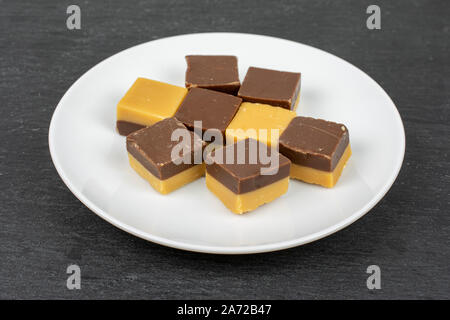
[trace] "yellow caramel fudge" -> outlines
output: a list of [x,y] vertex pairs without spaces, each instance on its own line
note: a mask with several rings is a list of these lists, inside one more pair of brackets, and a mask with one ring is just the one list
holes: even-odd
[[347,162],[351,155],[351,150],[348,130],[345,125],[328,121],[306,117],[296,117],[291,122],[281,136],[279,140],[279,150],[282,154],[290,159],[292,163],[290,174],[291,178],[318,185],[330,188],[336,184]]
[[153,188],[157,191],[162,194],[167,194],[175,190],[180,188],[185,185],[196,180],[201,177],[205,175],[205,164],[199,164],[189,168],[169,178],[162,180],[155,176],[130,154],[128,152],[129,162],[131,167],[143,178],[148,181]]
[[[225,146],[210,153],[207,158],[206,167],[206,184],[208,189],[229,209],[234,213],[240,214],[251,211],[262,205],[271,202],[288,191],[290,167],[291,162],[287,158],[263,144],[251,139],[246,139],[236,143]],[[270,154],[270,163],[262,161],[262,151],[261,146]]]
[[223,204],[233,213],[240,214],[254,210],[263,204],[268,203],[283,195],[283,194],[287,192],[289,183],[289,176],[278,181],[266,186],[253,191],[241,194],[235,194],[223,184],[219,182],[210,175],[206,174],[206,185],[209,190],[220,199]]
[[[139,130],[132,133],[127,136],[126,143],[130,165],[139,175],[149,182],[154,189],[162,194],[167,194],[203,176],[205,171],[205,166],[202,162],[202,155],[204,144],[198,136],[189,130],[177,119],[172,117],[163,120],[151,126]],[[176,130],[184,135],[183,136],[189,137],[188,141],[172,141],[172,133]],[[180,147],[182,152],[171,153],[176,147]]]
[[349,144],[334,170],[330,172],[292,163],[290,173],[291,178],[303,181],[308,183],[320,185],[324,187],[331,188],[336,184],[347,162],[351,155],[351,148]]
[[132,132],[143,127],[151,125],[166,118],[172,117],[174,115],[187,93],[187,89],[182,87],[144,78],[138,78],[117,105],[117,128],[120,134],[127,135]]
[[275,107],[270,105],[264,104],[244,102],[241,105],[236,115],[226,130],[226,138],[235,141],[239,141],[250,137],[270,146],[274,143],[278,143],[278,139],[290,122],[296,115],[296,113],[287,109],[280,107]]

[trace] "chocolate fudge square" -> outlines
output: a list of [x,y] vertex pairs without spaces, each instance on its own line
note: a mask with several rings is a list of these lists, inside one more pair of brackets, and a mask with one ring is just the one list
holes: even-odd
[[[284,194],[288,190],[290,166],[290,160],[264,144],[252,139],[245,139],[233,144],[228,145],[212,152],[208,156],[206,167],[206,184],[209,190],[221,200],[223,204],[233,212],[240,214],[246,212],[251,211],[264,204],[272,201]],[[270,155],[270,159],[276,158],[276,162],[270,163],[262,161],[260,152]],[[226,155],[232,150],[232,156]],[[266,150],[260,150],[263,146]]]
[[[201,160],[202,158],[202,151],[205,145],[197,135],[190,131],[179,121],[172,117],[160,121],[153,125],[134,132],[128,135],[126,139],[126,145],[128,153],[130,165],[139,175],[149,182],[154,189],[163,194],[166,194],[204,175],[204,165]],[[190,137],[189,141],[172,141],[172,135],[175,130],[179,130]],[[172,151],[177,145],[184,148],[177,153],[175,159],[172,155]]]
[[305,182],[317,184],[331,188],[336,184],[351,154],[348,129],[345,125],[320,119],[299,116],[293,119],[281,135],[279,141],[279,149],[281,153],[290,159],[292,163],[291,170],[291,177]]
[[224,93],[196,87],[190,89],[184,100],[175,114],[175,117],[186,125],[189,129],[194,130],[194,121],[202,121],[202,130],[203,132],[208,129],[217,129],[221,132],[223,136],[227,127],[230,123],[238,110],[243,99]]
[[245,101],[272,105],[281,107],[295,111],[299,103],[301,76],[301,73],[286,72],[254,67],[250,67],[237,95]]
[[225,56],[203,55],[188,55],[186,57],[187,67],[185,84],[187,88],[191,88],[196,87],[219,91],[235,95],[238,91],[240,87],[240,83],[238,71],[237,58],[236,56]]

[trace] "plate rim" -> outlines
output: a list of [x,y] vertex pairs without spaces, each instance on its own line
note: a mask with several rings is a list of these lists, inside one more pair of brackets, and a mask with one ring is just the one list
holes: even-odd
[[[48,133],[48,141],[51,158],[59,176],[75,197],[89,209],[103,219],[118,228],[139,238],[162,245],[178,249],[195,252],[215,254],[250,254],[277,251],[303,245],[326,237],[345,228],[359,219],[370,211],[386,194],[390,189],[398,176],[404,160],[406,140],[404,126],[399,112],[396,105],[391,98],[381,86],[370,76],[365,72],[351,63],[333,54],[318,48],[299,42],[278,37],[248,33],[230,32],[200,32],[176,35],[152,40],[135,45],[120,51],[104,59],[90,68],[85,72],[67,89],[55,108],[51,118]],[[317,50],[332,56],[351,67],[355,68],[367,77],[391,102],[394,108],[395,119],[399,126],[402,136],[400,157],[396,160],[394,172],[379,191],[371,200],[360,209],[345,219],[327,228],[299,238],[271,243],[246,246],[221,246],[187,243],[180,240],[173,240],[148,233],[120,221],[110,215],[87,198],[83,194],[69,179],[66,175],[58,159],[53,137],[55,118],[62,108],[61,106],[67,98],[69,92],[93,70],[116,56],[125,52],[150,43],[180,37],[192,36],[193,35],[240,35],[264,38],[298,44]]]

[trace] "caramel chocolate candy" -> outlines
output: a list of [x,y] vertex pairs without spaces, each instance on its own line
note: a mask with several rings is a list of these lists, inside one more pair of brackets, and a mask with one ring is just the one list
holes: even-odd
[[126,135],[141,128],[151,125],[166,118],[173,116],[185,96],[187,92],[186,88],[180,87],[157,81],[144,78],[138,78],[117,105],[117,120],[116,124],[119,134]]
[[253,138],[270,146],[278,143],[278,139],[290,122],[296,115],[295,112],[279,107],[275,107],[264,104],[244,102],[241,105],[236,115],[226,130],[226,136],[227,140],[236,141],[242,140],[246,138]]
[[223,92],[235,95],[238,91],[240,86],[237,61],[237,56],[224,56],[202,55],[188,55],[186,57],[187,67],[185,84],[187,88],[199,87]]
[[333,187],[339,178],[345,165],[351,154],[348,130],[345,125],[333,122],[307,117],[296,117],[290,123],[280,137],[279,142],[279,148],[280,152],[292,161],[291,172],[291,177],[300,180],[310,183],[318,184],[327,187]]
[[[153,188],[163,194],[168,193],[204,175],[204,163],[195,164],[197,158],[201,159],[204,144],[198,136],[184,126],[181,122],[174,118],[168,118],[153,125],[134,132],[127,136],[126,143],[130,164],[136,172],[149,182]],[[172,133],[178,129],[182,133],[189,137],[189,141],[172,141]],[[172,151],[178,144],[181,151],[177,153],[175,159],[172,155]],[[196,156],[196,152],[200,153],[200,157]]]
[[301,73],[286,72],[260,68],[250,67],[248,71],[237,95],[245,101],[266,104],[282,107],[291,110],[295,111],[299,103],[300,91]]
[[[280,154],[274,149],[269,148],[264,144],[252,139],[246,139],[214,151],[208,155],[206,170],[206,184],[210,191],[216,195],[233,213],[243,213],[253,210],[262,205],[272,201],[286,192],[288,188],[290,167],[290,163],[289,159]],[[265,148],[265,150],[261,150],[263,154],[267,155],[268,159],[261,159],[260,148]]]
[[174,116],[184,123],[189,129],[193,130],[194,126],[194,121],[202,121],[202,130],[203,132],[208,129],[218,129],[224,135],[225,130],[235,115],[242,101],[240,98],[224,93],[201,88],[191,88]]

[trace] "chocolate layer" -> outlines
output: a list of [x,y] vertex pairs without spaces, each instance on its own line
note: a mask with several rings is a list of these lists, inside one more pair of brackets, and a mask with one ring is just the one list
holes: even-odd
[[240,98],[224,93],[201,88],[191,88],[174,116],[184,123],[189,129],[193,130],[194,126],[194,121],[202,121],[202,130],[203,132],[208,129],[218,129],[224,134],[227,127],[236,113],[242,101]]
[[[213,163],[206,166],[207,173],[236,194],[243,194],[266,186],[289,176],[290,166],[290,160],[274,150],[278,161],[278,166],[272,168],[270,172],[276,174],[266,175],[261,175],[261,168],[269,168],[271,163],[265,163],[263,158],[260,155],[260,148],[263,147],[268,149],[262,149],[263,154],[271,155],[272,149],[252,139],[246,139],[224,147],[219,150],[214,151],[209,155],[209,159],[214,159]],[[233,155],[230,159],[232,160],[230,164],[227,164],[226,153],[233,149]],[[251,151],[255,151],[254,157],[255,161],[252,163],[250,155]],[[238,162],[239,155],[245,154],[242,163]],[[250,144],[252,143],[255,148]]]
[[320,119],[316,119],[307,117],[296,117],[290,123],[280,137],[279,142],[279,149],[281,153],[290,159],[292,163],[317,169],[330,172],[334,170],[349,143],[349,135],[348,130],[345,125]]
[[[138,131],[134,132],[127,136],[127,151],[151,173],[161,180],[167,179],[195,165],[194,160],[195,152],[202,152],[204,144],[199,137],[185,127],[181,122],[174,118],[167,118],[149,127],[144,128]],[[172,149],[180,143],[182,143],[187,153],[177,155],[177,159],[185,157],[190,159],[190,163],[185,163],[177,164],[172,161]],[[190,137],[189,141],[180,142],[171,140],[172,134],[177,129],[185,131]]]
[[188,55],[186,58],[187,66],[185,83],[187,88],[197,87],[219,91],[235,95],[238,91],[240,87],[237,60],[237,56],[222,56],[200,55]]
[[281,107],[292,110],[294,106],[300,91],[301,77],[301,73],[286,72],[260,68],[250,67],[240,88],[238,94],[244,101],[262,103]]
[[116,126],[119,134],[122,135],[126,136],[131,133],[140,129],[144,128],[146,126],[130,122],[119,120],[116,122]]

